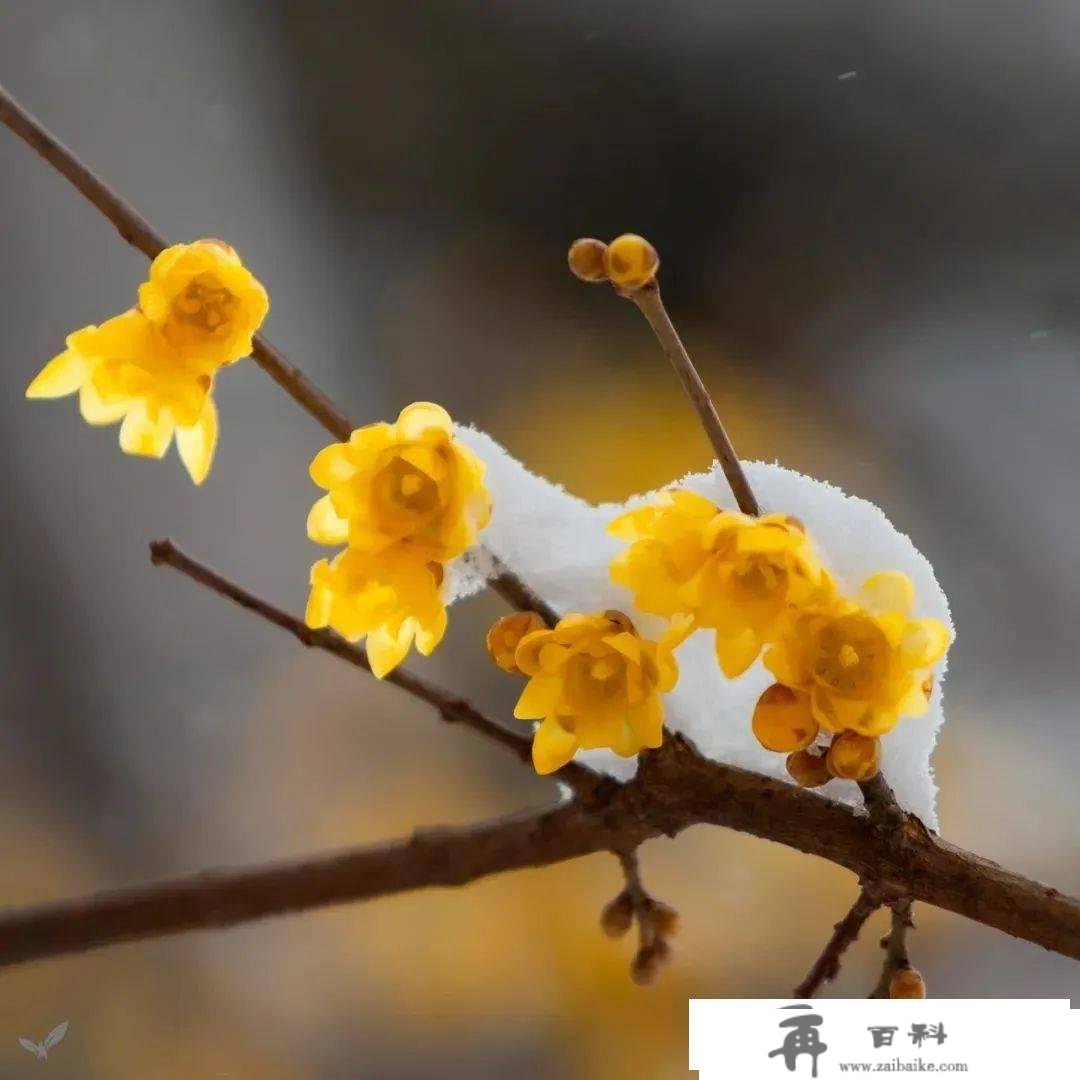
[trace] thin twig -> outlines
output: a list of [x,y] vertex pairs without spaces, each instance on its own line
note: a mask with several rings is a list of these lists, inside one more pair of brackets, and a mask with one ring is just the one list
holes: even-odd
[[838,976],[842,958],[847,949],[856,941],[863,927],[872,914],[881,906],[880,893],[864,885],[855,902],[841,921],[835,924],[833,933],[803,981],[795,989],[792,996],[796,998],[811,998],[825,982],[832,981]]
[[[365,650],[349,643],[331,631],[311,629],[300,619],[261,599],[188,556],[167,539],[151,542],[150,547],[152,564],[169,566],[201,585],[227,598],[291,634],[305,646],[321,649],[368,673],[372,671]],[[423,679],[397,667],[383,680],[402,689],[414,697],[434,707],[442,719],[450,723],[457,723],[510,750],[525,764],[531,762],[531,737],[507,729],[486,717],[467,701],[449,694]],[[595,789],[600,777],[571,761],[558,772],[557,777],[579,793]]]
[[646,318],[696,411],[715,452],[741,511],[752,516],[759,516],[760,509],[732,443],[721,420],[714,402],[689,356],[663,304],[658,283],[654,279],[640,288],[619,292],[634,303]]
[[912,900],[905,898],[891,904],[891,921],[890,932],[881,942],[881,946],[885,951],[881,975],[877,984],[869,997],[874,998],[888,998],[892,979],[896,972],[911,967],[907,944],[907,932],[914,927],[911,913],[912,909]]
[[863,814],[794,785],[700,758],[686,759],[676,741],[656,753],[664,757],[629,783],[605,785],[592,800],[577,800],[541,815],[465,828],[421,833],[414,839],[291,863],[165,881],[139,888],[16,910],[0,917],[0,965],[192,929],[212,928],[410,889],[463,884],[489,874],[558,862],[593,851],[629,851],[651,837],[676,834],[689,826],[709,822],[772,840],[845,866],[864,880],[887,879],[906,894],[1080,960],[1080,902],[916,829],[902,862],[895,862],[893,849]]
[[558,613],[520,578],[509,571],[505,564],[493,556],[493,575],[487,583],[510,607],[520,611],[532,611],[539,615],[549,627],[554,627],[560,619]]

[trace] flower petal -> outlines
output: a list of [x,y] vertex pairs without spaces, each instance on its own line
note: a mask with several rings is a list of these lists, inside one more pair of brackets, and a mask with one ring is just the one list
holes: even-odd
[[532,749],[532,761],[538,774],[547,775],[557,770],[569,762],[577,749],[578,742],[575,734],[566,731],[553,716],[539,725],[534,734]]
[[163,457],[172,439],[175,426],[170,412],[165,409],[158,409],[156,416],[151,417],[143,403],[139,401],[127,411],[120,429],[119,440],[121,448],[126,454],[158,458]]
[[925,619],[908,622],[900,643],[900,656],[903,663],[910,668],[920,668],[927,667],[937,662],[945,653],[949,645],[949,632],[943,623],[934,619]]
[[731,636],[724,636],[717,632],[715,640],[716,655],[720,666],[725,676],[729,679],[737,678],[747,671],[757,658],[761,649],[761,641],[752,629],[747,629],[741,633]]
[[343,544],[348,540],[349,530],[349,523],[337,514],[329,494],[319,499],[313,504],[307,519],[307,537],[317,543],[333,546]]
[[405,618],[395,634],[388,626],[381,626],[367,635],[366,650],[373,674],[381,679],[400,664],[407,654],[413,639],[416,624],[412,618]]
[[857,601],[871,613],[880,615],[894,613],[907,614],[911,609],[914,602],[914,587],[909,577],[898,571],[884,571],[872,576],[863,583]]
[[418,440],[428,435],[440,434],[449,437],[452,433],[452,420],[447,411],[437,404],[428,402],[416,402],[404,408],[399,415],[397,422],[397,428],[400,439],[408,441]]
[[89,366],[84,357],[77,351],[69,348],[54,358],[40,371],[27,388],[25,396],[32,399],[46,399],[63,397],[75,392],[82,386],[88,376]]
[[310,465],[309,473],[313,481],[319,486],[328,490],[348,481],[356,471],[349,457],[349,445],[344,443],[337,443],[326,447],[317,454]]
[[189,427],[177,427],[176,437],[178,453],[193,482],[198,485],[204,481],[210,470],[215,451],[218,434],[218,415],[213,398],[207,397],[197,422]]
[[525,687],[514,709],[514,718],[522,720],[543,719],[553,714],[558,703],[561,690],[562,682],[561,678],[542,676],[532,677]]
[[112,424],[122,419],[132,403],[129,399],[124,399],[106,402],[90,380],[82,384],[79,395],[79,406],[81,415],[87,423],[97,426]]

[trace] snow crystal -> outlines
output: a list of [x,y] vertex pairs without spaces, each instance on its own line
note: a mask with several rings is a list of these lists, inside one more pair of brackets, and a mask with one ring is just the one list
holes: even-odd
[[[617,608],[632,613],[643,635],[658,636],[664,621],[635,610],[629,592],[611,582],[607,565],[624,544],[607,535],[606,525],[619,514],[653,499],[655,492],[634,496],[624,504],[592,505],[529,471],[483,431],[459,426],[456,433],[487,465],[487,480],[495,508],[490,526],[482,533],[483,544],[560,613]],[[937,618],[952,629],[948,603],[928,561],[874,504],[776,464],[749,462],[743,466],[764,512],[785,512],[801,518],[842,591],[853,594],[865,578],[882,569],[901,570],[912,579],[917,594],[915,616]],[[784,755],[766,751],[752,735],[750,721],[755,701],[772,680],[760,661],[738,680],[725,680],[717,666],[710,631],[694,634],[677,652],[681,675],[677,686],[664,700],[667,727],[688,736],[706,757],[788,781]],[[938,665],[930,707],[922,718],[905,717],[883,740],[884,770],[901,804],[936,829],[936,789],[929,760],[942,722],[943,663]],[[483,586],[491,562],[476,554],[452,566],[447,591],[452,600],[472,594]],[[722,508],[736,508],[722,471],[716,465],[708,474],[691,474],[675,483],[702,494]],[[635,774],[636,762],[603,750],[578,754],[580,762],[623,781]],[[826,796],[856,806],[861,800],[853,784],[834,781],[818,790]]]

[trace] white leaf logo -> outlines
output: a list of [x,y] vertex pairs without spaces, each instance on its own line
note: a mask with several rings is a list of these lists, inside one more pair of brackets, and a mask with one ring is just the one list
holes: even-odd
[[64,1021],[55,1027],[38,1043],[26,1038],[19,1038],[18,1043],[28,1052],[34,1054],[38,1060],[46,1060],[48,1056],[48,1051],[58,1045],[65,1037],[70,1021]]

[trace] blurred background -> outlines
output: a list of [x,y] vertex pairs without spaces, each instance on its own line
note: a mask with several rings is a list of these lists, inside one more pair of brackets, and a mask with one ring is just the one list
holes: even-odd
[[[431,398],[486,429],[537,470],[591,499],[620,499],[708,465],[708,445],[634,309],[568,275],[564,250],[575,236],[641,231],[661,249],[666,298],[745,457],[776,459],[876,501],[933,561],[958,624],[937,763],[943,830],[952,840],[1075,893],[1080,887],[1076,649],[1080,602],[1077,418],[1080,405],[1080,89],[1080,8],[1070,0],[941,0],[869,5],[860,0],[564,0],[376,2],[0,0],[0,80],[173,239],[221,236],[234,243],[272,293],[268,335],[359,423],[392,416],[409,400]],[[553,788],[400,694],[294,642],[147,560],[147,540],[167,535],[267,598],[301,612],[315,547],[306,542],[307,462],[327,436],[249,362],[219,380],[223,432],[212,477],[196,491],[179,465],[123,458],[111,430],[82,425],[72,403],[26,404],[22,390],[71,330],[128,307],[147,266],[65,182],[0,129],[0,302],[5,529],[0,555],[0,822],[3,904],[25,903],[217,866],[291,856],[550,802]],[[37,1069],[15,1041],[70,1019],[70,1034],[47,1062],[52,1076],[170,1078],[684,1077],[688,996],[782,997],[800,979],[853,894],[848,873],[773,845],[701,828],[642,850],[648,885],[684,916],[677,957],[655,988],[638,990],[626,976],[632,945],[601,937],[596,916],[621,883],[608,857],[360,906],[32,965],[0,974],[0,1076]],[[1080,996],[1077,965],[940,912],[920,910],[912,950],[934,996]],[[481,635],[501,607],[487,595],[463,604],[427,673],[506,716],[514,690],[486,661]],[[879,921],[868,930],[829,993],[864,997],[877,974]]]

